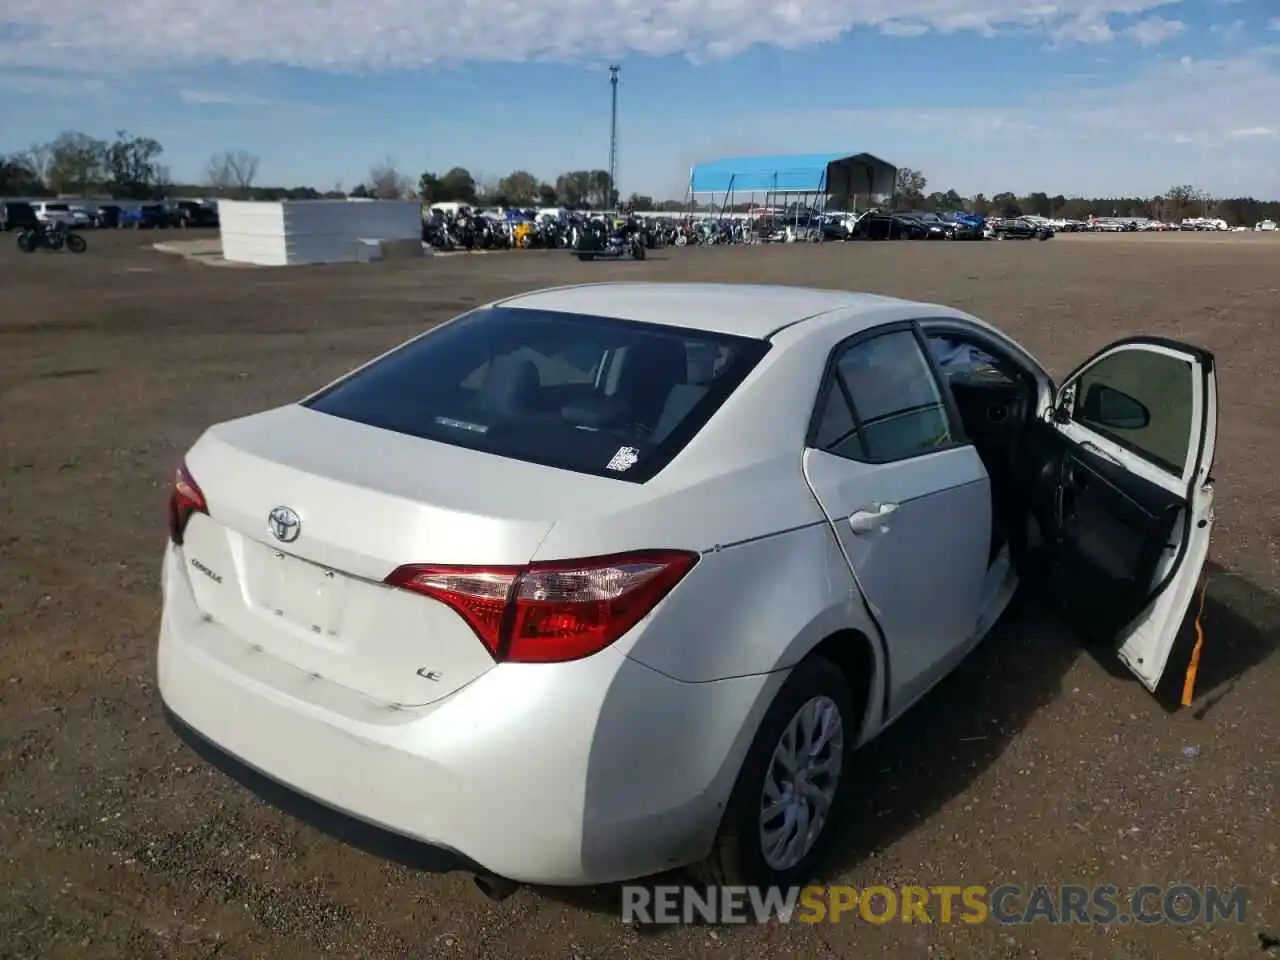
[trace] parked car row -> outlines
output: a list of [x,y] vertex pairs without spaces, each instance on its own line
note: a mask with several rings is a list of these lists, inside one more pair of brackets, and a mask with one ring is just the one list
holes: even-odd
[[177,200],[145,204],[95,203],[54,200],[15,201],[0,203],[0,230],[7,231],[54,223],[62,223],[74,229],[117,228],[149,229],[218,227],[219,221],[216,201]]
[[889,213],[873,211],[861,217],[853,224],[847,239],[860,240],[922,240],[977,241],[987,239],[1026,239],[1047,240],[1057,232],[1051,227],[1037,223],[1027,218],[989,219],[976,215],[958,213],[945,216],[930,212],[910,211]]

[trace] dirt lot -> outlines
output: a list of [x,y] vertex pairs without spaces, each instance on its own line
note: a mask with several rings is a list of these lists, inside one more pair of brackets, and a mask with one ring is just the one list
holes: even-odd
[[[1245,236],[1065,236],[1050,243],[887,244],[662,251],[644,263],[580,264],[565,255],[526,253],[326,269],[218,270],[151,251],[137,235],[91,234],[88,255],[20,255],[7,237],[0,248],[0,957],[491,957],[557,958],[838,956],[1212,958],[1265,956],[1260,934],[1280,934],[1280,708],[1280,546],[1277,344],[1280,262],[1278,238]],[[1219,508],[1199,701],[1193,709],[1171,714],[1103,655],[1087,652],[1043,614],[1022,611],[858,764],[863,781],[830,880],[855,884],[1215,884],[1250,888],[1246,924],[1134,927],[831,925],[631,930],[616,920],[617,891],[523,891],[498,906],[480,897],[463,876],[436,877],[365,853],[281,813],[197,759],[162,722],[152,674],[167,477],[205,424],[290,400],[432,323],[480,301],[523,289],[600,278],[758,281],[854,288],[944,302],[971,311],[1008,329],[1057,373],[1118,336],[1145,330],[1203,343],[1220,357]]]

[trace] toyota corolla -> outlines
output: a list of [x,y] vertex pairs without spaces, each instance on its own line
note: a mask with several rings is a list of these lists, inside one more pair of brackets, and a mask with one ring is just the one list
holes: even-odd
[[1058,387],[1026,350],[988,324],[951,308],[854,293],[775,287],[603,283],[529,293],[473,310],[402,345],[298,402],[208,428],[177,470],[170,503],[158,661],[159,688],[171,720],[224,755],[319,803],[440,850],[488,883],[596,884],[692,865],[720,882],[795,884],[809,878],[848,783],[848,752],[878,735],[950,671],[989,631],[1021,583],[1034,582],[1078,623],[1114,643],[1121,661],[1154,691],[1205,561],[1211,528],[1217,404],[1213,356],[1192,345],[1147,336],[1118,341],[1087,360]]

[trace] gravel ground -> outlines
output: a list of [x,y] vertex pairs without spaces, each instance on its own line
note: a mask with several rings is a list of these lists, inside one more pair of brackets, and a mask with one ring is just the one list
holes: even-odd
[[[315,957],[736,958],[878,955],[916,958],[1265,957],[1264,936],[1280,934],[1280,830],[1277,826],[1280,576],[1276,365],[1272,353],[1280,293],[1280,242],[1256,236],[1064,236],[1046,244],[867,244],[661,251],[644,263],[589,264],[543,252],[350,267],[225,271],[152,252],[147,235],[90,234],[87,255],[20,255],[10,239],[0,243],[0,706],[0,957]],[[293,399],[430,324],[478,302],[523,289],[604,278],[775,282],[861,289],[952,304],[1003,326],[1059,374],[1107,341],[1142,330],[1199,342],[1220,357],[1219,504],[1199,696],[1193,709],[1171,712],[1113,663],[1031,608],[1019,609],[962,668],[856,763],[860,788],[828,879],[851,884],[1212,884],[1249,887],[1247,922],[1208,926],[870,925],[626,928],[617,919],[618,890],[522,891],[499,905],[479,897],[466,877],[434,875],[355,848],[264,803],[183,746],[162,720],[152,676],[166,484],[173,465],[206,424]]]

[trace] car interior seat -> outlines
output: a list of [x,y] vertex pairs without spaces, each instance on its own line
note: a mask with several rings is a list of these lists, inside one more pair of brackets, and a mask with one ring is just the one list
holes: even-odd
[[674,389],[687,384],[689,369],[687,350],[683,341],[667,336],[642,336],[629,345],[617,391],[628,403],[631,420],[655,433]]
[[478,400],[481,407],[495,413],[510,415],[529,411],[536,401],[541,385],[540,377],[537,366],[529,359],[512,353],[493,357],[481,387]]

